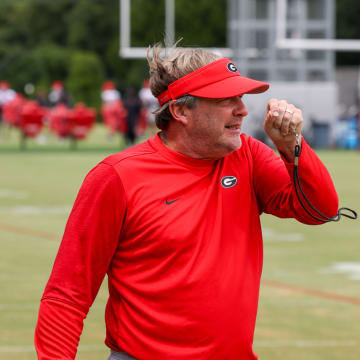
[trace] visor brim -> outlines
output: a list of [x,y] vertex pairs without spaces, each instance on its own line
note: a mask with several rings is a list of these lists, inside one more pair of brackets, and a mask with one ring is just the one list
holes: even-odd
[[241,76],[235,76],[233,77],[227,78],[220,81],[192,91],[188,92],[188,94],[199,97],[208,98],[226,98],[235,96],[239,96],[245,94],[253,94],[262,93],[269,89],[270,84],[253,79]]

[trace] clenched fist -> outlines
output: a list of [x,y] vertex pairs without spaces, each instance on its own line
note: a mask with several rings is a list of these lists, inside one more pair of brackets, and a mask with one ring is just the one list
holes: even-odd
[[301,110],[283,100],[273,99],[269,99],[267,106],[267,110],[264,122],[264,129],[279,151],[285,156],[287,160],[292,161],[294,158],[294,150],[296,143],[296,134],[298,134],[301,140],[301,132],[303,124],[303,119]]

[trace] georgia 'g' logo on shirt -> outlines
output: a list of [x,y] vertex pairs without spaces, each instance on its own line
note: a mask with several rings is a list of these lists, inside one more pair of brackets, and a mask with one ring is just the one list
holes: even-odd
[[230,188],[236,185],[237,183],[237,178],[234,176],[223,176],[221,180],[221,185],[225,188]]

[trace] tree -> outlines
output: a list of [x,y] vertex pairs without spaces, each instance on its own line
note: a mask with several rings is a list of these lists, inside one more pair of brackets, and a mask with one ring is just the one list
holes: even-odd
[[70,69],[67,84],[67,86],[74,98],[76,102],[83,102],[88,105],[94,106],[99,109],[101,105],[100,90],[104,80],[102,63],[98,55],[92,52],[80,51],[75,51],[72,55],[70,65]]
[[[100,75],[93,85],[98,84],[100,78],[114,80],[122,91],[129,85],[141,86],[144,78],[148,77],[148,70],[146,60],[123,59],[119,57],[119,0],[63,0],[59,1],[39,0],[0,0],[0,78],[8,80],[16,90],[23,91],[24,86],[28,81],[42,87],[49,87],[53,80],[66,80],[79,91],[71,78],[74,73],[74,60],[80,52],[95,60]],[[222,47],[226,46],[226,12],[227,0],[175,0],[176,13],[175,20],[175,39],[183,38],[180,46],[193,46]],[[165,33],[165,0],[131,0],[131,45],[144,47],[163,40]],[[337,0],[336,19],[336,38],[360,39],[360,23],[357,18],[360,11],[360,0]],[[358,65],[360,61],[360,53],[337,52],[337,65]],[[99,100],[87,95],[88,99],[96,102],[87,104],[95,107]]]
[[[336,38],[341,39],[360,39],[360,24],[359,20],[360,8],[360,1],[356,0],[336,0]],[[359,66],[360,62],[360,52],[337,52],[336,59],[337,65],[354,65]]]
[[187,46],[218,47],[226,47],[226,29],[227,15],[226,10],[227,4],[227,0],[218,0],[214,1],[204,0],[191,1],[183,0],[176,0],[176,39],[183,38],[182,45]]

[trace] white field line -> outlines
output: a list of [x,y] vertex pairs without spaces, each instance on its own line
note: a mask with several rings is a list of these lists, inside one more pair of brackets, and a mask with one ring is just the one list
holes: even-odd
[[39,206],[25,205],[20,206],[8,207],[0,207],[0,213],[4,213],[14,215],[66,215],[70,213],[71,207],[70,205],[60,206]]
[[28,193],[24,191],[13,190],[11,189],[0,188],[0,198],[3,199],[25,199],[28,197]]
[[263,226],[262,231],[264,242],[299,242],[304,240],[304,236],[303,234],[294,232],[295,233],[280,233],[270,228],[264,227]]
[[329,268],[325,269],[324,269],[320,272],[327,273],[340,274],[344,274],[348,276],[349,279],[354,280],[360,280],[360,262],[335,262]]

